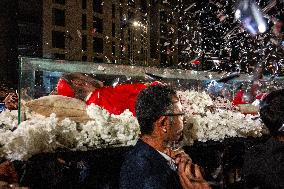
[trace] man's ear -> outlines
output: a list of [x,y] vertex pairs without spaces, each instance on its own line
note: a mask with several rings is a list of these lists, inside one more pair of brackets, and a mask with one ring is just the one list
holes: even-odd
[[167,123],[167,117],[165,116],[161,116],[156,122],[156,124],[160,130],[161,128],[163,132],[167,132],[167,127],[166,129]]
[[166,124],[166,116],[163,116],[159,117],[159,118],[156,122],[158,123],[156,124],[162,125],[162,126]]

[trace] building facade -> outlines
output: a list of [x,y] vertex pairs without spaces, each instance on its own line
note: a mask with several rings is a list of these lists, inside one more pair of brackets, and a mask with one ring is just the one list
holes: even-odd
[[17,15],[17,2],[13,1],[5,0],[1,0],[0,3],[0,89],[4,83],[9,87],[16,88],[17,84],[18,76],[17,51],[17,39],[18,31],[16,19]]
[[173,13],[169,3],[164,1],[150,0],[118,0],[120,1],[110,0],[105,1],[99,0],[43,0],[42,17],[42,51],[43,57],[82,61],[126,64],[143,65],[171,65],[177,63],[177,45],[175,45],[177,38],[177,22],[175,13]]

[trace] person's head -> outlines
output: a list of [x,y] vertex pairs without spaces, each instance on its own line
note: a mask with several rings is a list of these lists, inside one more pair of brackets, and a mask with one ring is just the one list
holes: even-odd
[[103,83],[97,80],[86,74],[78,73],[66,73],[68,74],[63,74],[59,81],[57,85],[57,93],[60,95],[78,98],[78,99],[85,100],[86,96],[91,92],[98,88],[102,87]]
[[182,139],[183,123],[183,116],[182,107],[178,97],[176,93],[173,89],[168,86],[157,84],[159,85],[150,86],[145,89],[141,91],[137,98],[136,107],[136,111],[137,119],[139,123],[140,127],[141,135],[156,136],[164,142],[166,143],[173,142],[178,142]]
[[279,90],[273,91],[266,96],[263,100],[260,105],[261,109],[260,110],[260,116],[262,120],[266,126],[269,130],[271,135],[274,136],[284,136],[284,89]]

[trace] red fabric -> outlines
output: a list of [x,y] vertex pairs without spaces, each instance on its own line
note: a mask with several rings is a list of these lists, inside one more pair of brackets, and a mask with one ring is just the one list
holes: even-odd
[[239,90],[236,94],[232,102],[232,105],[244,104],[248,104],[247,103],[243,101],[244,90],[243,92],[243,90]]
[[124,110],[128,109],[132,112],[134,116],[136,116],[135,109],[135,105],[136,99],[141,90],[145,89],[147,85],[141,84],[122,84],[115,87],[110,86],[97,89],[91,94],[90,98],[86,101],[87,105],[89,105],[93,103],[107,110],[111,113],[117,115],[118,115],[124,112]]
[[267,96],[267,93],[261,93],[257,95],[256,98],[256,99],[261,100],[266,96]]
[[154,86],[159,84],[163,84],[162,83],[158,81],[155,81],[151,83],[150,86]]
[[59,79],[58,83],[57,84],[57,94],[60,95],[74,98],[75,97],[75,93],[71,86],[68,83],[68,82],[63,79]]
[[[244,102],[243,99],[244,92],[243,90],[239,90],[236,94],[232,102],[233,105],[243,104],[247,104],[247,102]],[[261,94],[256,95],[255,99],[261,100],[268,94],[264,93],[259,93]]]
[[192,60],[192,64],[197,65],[201,64],[201,61],[197,59],[193,61]]

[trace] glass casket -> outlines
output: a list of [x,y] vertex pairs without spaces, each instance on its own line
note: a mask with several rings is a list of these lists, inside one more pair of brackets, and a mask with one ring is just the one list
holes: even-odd
[[[7,115],[18,119],[19,124],[17,128],[13,124],[6,130],[13,130],[13,135],[7,139],[4,146],[5,156],[9,159],[15,160],[17,170],[21,176],[20,184],[34,188],[44,187],[49,188],[74,188],[78,187],[89,188],[118,188],[119,169],[125,154],[137,140],[139,133],[138,122],[130,109],[115,114],[99,105],[85,102],[89,97],[88,93],[100,88],[115,87],[123,85],[148,84],[158,81],[172,85],[177,89],[186,113],[184,150],[189,153],[193,160],[204,168],[207,180],[216,188],[241,188],[242,184],[240,175],[244,152],[249,146],[266,141],[266,130],[258,118],[257,114],[258,108],[247,104],[245,108],[232,106],[231,102],[238,90],[244,85],[246,97],[250,99],[251,82],[254,76],[236,73],[224,75],[215,72],[186,70],[128,65],[107,64],[31,58],[21,57],[20,64],[19,106],[18,115]],[[267,92],[284,85],[282,78],[271,79],[267,77],[260,81],[259,92]],[[64,88],[63,93],[69,93],[69,97],[58,95],[59,80],[66,79],[76,84],[71,92]],[[124,100],[121,96],[114,100],[126,105],[129,100],[126,95]],[[108,94],[111,99],[113,94]]]

